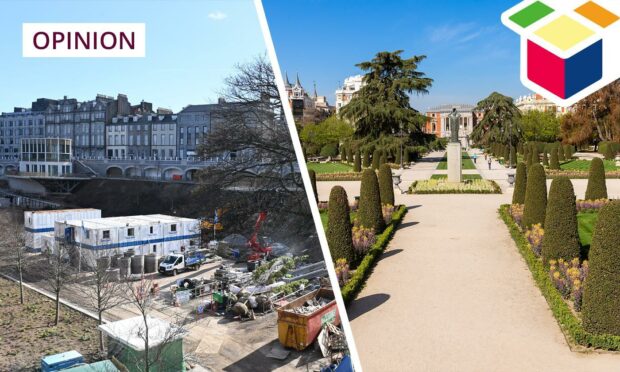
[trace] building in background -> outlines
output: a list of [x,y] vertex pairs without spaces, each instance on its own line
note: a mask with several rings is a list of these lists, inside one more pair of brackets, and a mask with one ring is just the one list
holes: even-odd
[[295,84],[291,84],[287,74],[285,76],[285,87],[289,104],[292,110],[295,121],[302,124],[307,123],[315,123],[323,120],[333,113],[335,108],[329,104],[326,96],[319,96],[316,87],[316,83],[314,86],[314,91],[311,96],[302,85],[298,75],[297,75]]
[[356,76],[351,76],[345,79],[343,85],[340,89],[336,90],[336,107],[335,107],[337,114],[341,108],[347,105],[358,91],[361,89],[364,84],[362,75],[354,75]]
[[68,176],[73,173],[72,156],[72,144],[70,139],[56,138],[23,138],[21,141],[21,146],[19,166],[19,170],[20,174],[48,177],[59,177]]
[[149,115],[146,119],[151,121],[151,157],[162,160],[174,160],[178,158],[177,153],[177,115],[165,114],[167,115]]
[[514,103],[517,108],[523,113],[531,111],[535,111],[555,113],[556,116],[560,116],[565,114],[570,111],[570,108],[561,107],[548,100],[539,94],[533,93],[533,94],[522,96],[515,99]]
[[448,104],[430,108],[426,113],[426,123],[423,129],[425,133],[434,134],[439,138],[448,138],[452,135],[449,120],[449,116],[454,107],[461,116],[460,119],[459,137],[463,146],[468,148],[469,142],[469,138],[475,125],[481,121],[483,117],[483,113],[475,109],[475,106],[466,104],[457,104],[453,105]]
[[5,159],[19,159],[19,155],[21,139],[43,137],[45,129],[45,119],[43,113],[39,111],[34,111],[31,109],[15,107],[13,112],[0,114],[0,158]]

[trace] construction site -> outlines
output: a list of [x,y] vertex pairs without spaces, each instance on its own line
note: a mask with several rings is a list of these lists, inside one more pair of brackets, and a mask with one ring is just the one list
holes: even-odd
[[[254,225],[247,228],[245,233],[227,233],[222,221],[223,209],[216,209],[210,218],[188,218],[159,214],[101,218],[102,210],[90,208],[75,209],[24,211],[22,225],[27,264],[22,273],[25,283],[34,290],[53,299],[56,288],[49,280],[49,267],[54,265],[67,271],[60,295],[63,304],[96,320],[101,312],[101,323],[97,328],[101,333],[104,347],[96,356],[75,357],[81,350],[66,350],[52,356],[26,353],[43,364],[53,360],[60,365],[71,360],[82,366],[107,361],[120,370],[143,371],[145,359],[152,363],[148,370],[242,371],[249,370],[299,370],[312,371],[335,370],[351,370],[346,339],[340,325],[340,318],[324,262],[297,253],[284,244],[270,238],[263,225],[270,217],[268,210],[254,214]],[[108,291],[105,310],[90,294],[99,287]],[[3,276],[15,280],[17,276],[9,261],[2,268]],[[321,251],[318,245],[304,249]]]

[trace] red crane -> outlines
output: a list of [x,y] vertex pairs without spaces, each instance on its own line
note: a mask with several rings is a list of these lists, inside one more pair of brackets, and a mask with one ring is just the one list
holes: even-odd
[[264,212],[260,212],[257,220],[254,226],[254,230],[253,234],[247,242],[247,246],[252,249],[253,253],[248,256],[248,261],[258,261],[269,256],[272,250],[272,246],[265,246],[261,244],[259,240],[258,235],[260,228],[267,217],[267,212],[263,211]]

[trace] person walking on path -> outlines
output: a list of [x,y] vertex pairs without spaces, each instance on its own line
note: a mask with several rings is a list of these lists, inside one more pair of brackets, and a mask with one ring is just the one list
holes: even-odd
[[492,160],[490,156],[488,159],[488,166],[489,170],[491,170]]
[[474,163],[476,163],[477,158],[477,154],[473,154],[473,157],[472,155]]

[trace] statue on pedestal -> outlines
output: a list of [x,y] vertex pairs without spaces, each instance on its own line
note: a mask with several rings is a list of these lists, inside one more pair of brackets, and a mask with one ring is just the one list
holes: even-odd
[[461,115],[457,112],[456,108],[454,108],[449,116],[449,128],[451,132],[451,136],[450,143],[460,143],[459,137],[460,121]]

